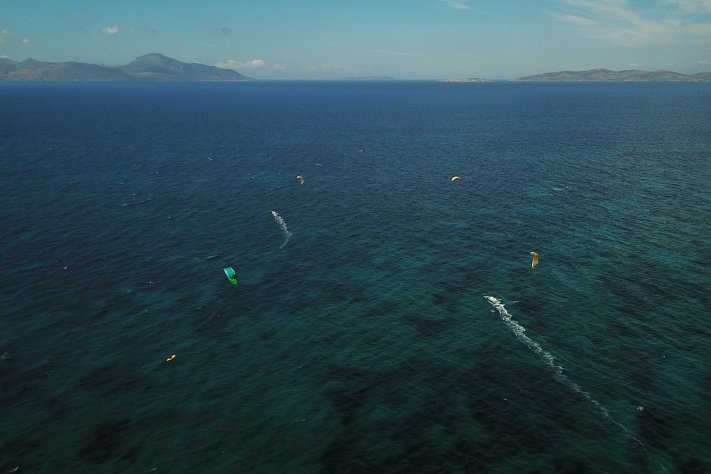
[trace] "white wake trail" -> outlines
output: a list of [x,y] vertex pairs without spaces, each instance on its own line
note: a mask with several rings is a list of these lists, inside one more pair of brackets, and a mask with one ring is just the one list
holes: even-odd
[[272,210],[271,212],[275,220],[280,226],[285,236],[285,240],[280,247],[281,250],[287,243],[292,235],[292,233],[288,231],[287,225],[283,219],[276,211]]
[[621,423],[612,418],[608,410],[604,407],[588,393],[581,388],[578,384],[568,378],[563,372],[563,368],[559,365],[557,365],[553,356],[542,348],[538,343],[525,334],[525,328],[518,323],[506,309],[503,303],[498,299],[492,296],[485,296],[485,298],[498,312],[501,318],[515,335],[519,341],[523,343],[533,352],[540,356],[544,361],[552,370],[557,380],[564,385],[572,389],[583,397],[595,407],[602,417],[608,420],[619,427],[629,436],[642,446],[645,445],[638,439]]

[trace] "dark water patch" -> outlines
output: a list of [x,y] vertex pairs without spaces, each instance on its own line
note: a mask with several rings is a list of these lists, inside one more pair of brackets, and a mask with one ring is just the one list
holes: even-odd
[[348,427],[357,420],[358,410],[367,403],[371,403],[370,397],[373,397],[382,387],[378,382],[386,382],[385,377],[381,374],[352,368],[329,366],[329,372],[334,379],[338,381],[337,385],[326,390],[324,394],[331,404],[339,414],[342,427]]
[[145,430],[154,425],[171,425],[182,418],[185,414],[175,409],[165,408],[158,411],[152,412],[141,418],[136,420],[133,422],[136,427],[141,430]]
[[[490,459],[496,463],[502,462],[518,453],[523,452],[539,455],[549,452],[559,439],[561,430],[552,430],[557,424],[555,418],[555,411],[549,408],[541,413],[544,418],[533,419],[529,416],[513,413],[507,401],[492,394],[478,396],[476,400],[470,407],[470,412],[473,419],[482,426],[489,436],[488,441],[481,444],[481,450],[489,453]],[[569,420],[561,426],[566,430],[574,426],[574,421]],[[523,425],[528,428],[522,430]]]
[[36,387],[25,385],[16,385],[8,388],[0,398],[0,408],[8,409],[18,404],[26,402],[29,400],[36,402],[40,392]]
[[358,410],[362,406],[372,404],[395,406],[402,404],[407,395],[401,388],[407,382],[424,376],[435,377],[438,373],[439,366],[426,359],[418,357],[405,360],[396,367],[388,370],[367,370],[360,368],[332,365],[328,367],[329,376],[332,381],[328,389],[324,392],[324,396],[331,401],[336,411],[340,413],[344,425],[348,425],[356,419]]
[[[351,460],[367,457],[367,452],[359,445],[364,419],[373,406],[388,407],[397,412],[398,407],[415,402],[405,414],[380,422],[371,436],[391,441],[402,451],[397,454],[397,465],[409,472],[435,472],[442,467],[445,457],[459,460],[456,467],[494,465],[505,462],[512,456],[525,452],[540,454],[550,451],[566,430],[574,430],[577,425],[575,418],[560,400],[550,399],[541,380],[549,380],[554,383],[551,374],[543,369],[514,370],[510,367],[491,365],[464,370],[455,369],[452,378],[466,383],[471,388],[467,410],[470,418],[455,411],[455,396],[449,385],[435,382],[436,375],[453,370],[434,366],[429,361],[412,359],[390,371],[379,372],[333,367],[332,372],[341,382],[325,394],[340,415],[342,430],[322,456],[322,461],[329,467],[348,465]],[[475,440],[461,439],[460,449],[435,447],[423,435],[434,425],[438,425],[452,438],[461,437],[471,423],[484,429],[486,437]],[[392,395],[398,391],[399,386],[418,376],[423,376],[419,382],[433,390],[431,395],[412,400]],[[381,456],[368,460],[386,471],[394,460]],[[535,428],[521,429],[535,421]],[[478,453],[479,459],[471,457],[472,452]],[[520,406],[529,406],[525,411]]]
[[471,289],[470,283],[462,279],[455,280],[445,280],[433,282],[433,287],[437,289],[436,292],[431,295],[431,301],[433,305],[439,306],[449,311],[452,311],[460,306],[463,298],[467,292]]
[[56,330],[71,329],[84,326],[90,323],[104,323],[109,316],[113,315],[139,312],[143,308],[143,304],[139,301],[139,295],[133,292],[129,293],[105,294],[93,299],[89,299],[65,295],[62,301],[51,305],[53,307],[52,324]]
[[371,318],[375,319],[386,318],[398,313],[401,307],[401,304],[393,301],[393,302],[382,303],[367,309],[363,315],[364,318]]
[[199,295],[193,294],[189,291],[181,291],[179,297],[172,301],[172,306],[178,310],[181,310],[185,308],[189,308],[194,305],[196,300],[198,300]]
[[638,338],[640,339],[630,339],[626,340],[622,343],[617,345],[615,352],[619,359],[619,360],[630,361],[630,360],[637,361],[643,366],[648,365],[645,361],[648,361],[650,356],[649,348],[645,346],[645,341],[643,337]]
[[711,329],[707,329],[696,324],[682,324],[682,332],[685,333],[700,336],[700,339],[711,339]]
[[231,322],[230,311],[231,307],[223,305],[217,302],[213,302],[196,308],[192,311],[190,320],[193,331],[199,336],[204,339],[214,341],[218,338],[223,338],[228,337],[227,330]]
[[141,444],[135,444],[135,445],[127,447],[124,452],[120,457],[121,460],[127,461],[133,464],[137,462],[141,448]]
[[343,336],[339,333],[329,333],[319,337],[319,343],[327,347],[342,347],[342,338]]
[[427,338],[430,337],[435,337],[448,328],[453,326],[454,322],[451,320],[437,320],[414,315],[408,315],[401,318],[404,323],[409,325],[416,329],[419,336]]
[[674,301],[678,301],[693,295],[693,293],[702,294],[705,290],[693,284],[689,284],[674,277],[676,271],[668,266],[653,263],[643,266],[634,265],[629,267],[630,274],[634,276],[627,286],[632,287],[635,292],[641,295],[654,295],[653,299],[662,298]]
[[319,300],[323,303],[331,304],[335,304],[347,302],[360,303],[368,302],[367,290],[365,286],[361,284],[353,282],[329,281],[319,283],[318,287],[320,294]]
[[82,447],[78,453],[78,456],[95,464],[101,464],[106,462],[113,457],[126,457],[130,453],[136,450],[136,446],[126,446],[131,428],[131,422],[127,417],[123,419],[104,421],[95,425],[85,439]]
[[580,460],[561,458],[559,457],[554,459],[553,464],[553,472],[563,474],[583,474],[597,471]]
[[270,340],[276,335],[276,331],[261,331],[257,336],[257,337],[260,341],[265,342]]
[[[542,379],[552,379],[544,369],[506,374],[507,368],[498,366],[460,371],[454,378],[464,380],[472,387],[467,411],[471,418],[458,412],[455,393],[446,385],[438,385],[429,380],[436,372],[423,361],[411,361],[393,372],[377,374],[351,369],[346,378],[352,381],[352,388],[329,392],[330,400],[341,414],[342,430],[321,456],[325,472],[329,469],[342,469],[348,472],[361,472],[360,469],[377,468],[381,472],[391,472],[394,466],[398,466],[397,472],[453,472],[457,470],[485,470],[489,467],[505,463],[523,452],[539,455],[555,451],[556,444],[561,438],[560,426],[573,431],[577,425],[575,418],[561,402],[544,398],[547,392],[536,389]],[[411,375],[416,370],[428,374],[423,382],[434,392],[417,400],[416,405],[392,418],[383,420],[364,433],[363,419],[373,407],[387,406],[396,411],[402,405],[384,394],[396,389],[395,380],[404,381],[403,376]],[[438,425],[451,441],[448,447],[434,445],[424,434]],[[375,442],[379,440],[397,447],[397,451],[376,455],[363,443],[364,437]],[[473,438],[466,434],[473,424],[481,428],[486,435]],[[503,374],[507,382],[502,382],[499,374]],[[358,464],[363,459],[369,460],[366,464]],[[521,410],[533,401],[533,406]],[[343,369],[333,369],[340,374]]]
[[[430,441],[417,436],[412,436],[406,442],[394,436],[394,440],[402,446],[401,451],[398,456],[386,457],[379,462],[377,467],[383,472],[389,472],[397,465],[397,471],[404,472],[446,472],[445,466],[449,467],[444,457],[444,453],[440,453],[437,448]],[[420,428],[417,426],[407,426],[407,428],[403,427],[403,429],[415,429]],[[426,425],[421,428],[427,428]]]
[[652,368],[652,364],[646,364],[638,363],[632,374],[630,374],[629,379],[634,385],[636,387],[648,393],[653,393],[655,389],[657,389],[659,385],[656,372]]
[[71,411],[71,407],[69,403],[63,398],[59,397],[47,397],[45,400],[45,405],[49,413],[52,417],[56,419],[65,417]]
[[656,308],[656,303],[650,295],[643,292],[640,286],[632,282],[620,278],[616,276],[601,275],[598,279],[602,283],[605,290],[613,294],[617,299],[620,313],[628,317],[636,319],[639,318],[643,319],[646,314],[648,314]]
[[625,338],[630,338],[637,335],[637,331],[627,323],[617,319],[613,319],[608,322],[607,326],[611,334]]
[[143,390],[147,387],[147,380],[133,368],[121,364],[117,362],[103,365],[94,369],[87,375],[81,378],[77,383],[77,387],[106,397],[117,394]]
[[645,407],[643,411],[638,411],[636,416],[637,430],[642,441],[657,449],[665,451],[669,449],[673,446],[672,442],[674,437],[672,431],[675,426],[675,422],[670,416],[666,415],[660,409],[656,414],[654,408]]
[[[583,405],[586,401],[578,393],[556,381],[551,372],[542,367],[500,366],[496,364],[480,365],[471,375],[473,386],[480,387],[472,395],[468,405],[471,416],[495,439],[501,431],[507,434],[510,439],[509,446],[513,449],[539,453],[545,451],[567,431],[574,431],[578,423],[566,399],[577,399]],[[547,387],[553,383],[556,387],[556,395],[552,397]],[[516,429],[516,426],[530,426],[535,422],[535,428],[526,430]]]
[[368,385],[364,385],[351,389],[333,389],[328,391],[327,396],[331,404],[339,413],[342,426],[347,428],[356,420],[358,410],[367,402],[361,398],[376,389],[375,385],[372,384]]
[[0,359],[0,385],[3,389],[0,392],[0,407],[4,407],[8,408],[19,403],[28,401],[37,402],[41,397],[41,385],[47,377],[54,373],[55,365],[51,363],[45,363],[35,366],[27,366],[28,362],[25,358],[12,356],[6,359]]
[[[107,317],[111,313],[111,309],[107,307],[108,308],[102,308],[94,311],[90,314],[88,319],[90,319],[96,321],[100,321]],[[69,324],[73,324],[71,322],[67,321]]]
[[12,378],[17,377],[21,366],[20,362],[15,355],[15,350],[3,350],[0,359],[0,383],[4,384]]
[[677,467],[677,471],[681,474],[704,474],[710,472],[710,466],[697,457],[690,457],[685,459],[679,456],[675,456],[675,459]]
[[36,382],[45,378],[56,369],[56,365],[52,362],[36,363],[25,356],[12,354],[7,351],[8,356],[4,359],[0,359],[0,381],[5,381],[17,383],[27,383]]
[[358,455],[357,443],[358,439],[358,434],[354,433],[349,436],[340,436],[330,444],[325,451],[321,454],[319,459],[322,466],[320,472],[324,474],[332,473],[365,474],[376,472],[388,472],[378,470],[378,466],[375,465],[368,459]]
[[[468,431],[467,425],[470,421],[462,418],[453,408],[455,400],[445,392],[438,391],[421,401],[408,417],[384,421],[378,428],[378,433],[388,437],[401,450],[394,459],[384,459],[383,464],[388,464],[396,459],[403,472],[446,472],[452,468],[464,468],[467,462],[455,462],[456,458],[474,454],[487,456],[480,444],[465,437],[464,432]],[[442,445],[432,442],[442,435],[448,441]],[[466,443],[466,452],[456,452],[461,445]]]
[[[499,462],[490,452],[486,451],[486,446],[474,440],[464,437],[459,437],[452,445],[446,453],[446,457],[452,467],[457,468],[462,472],[487,472]],[[435,470],[433,472],[439,472]]]
[[22,466],[23,472],[34,472],[40,469],[41,465],[41,454],[46,446],[46,442],[29,435],[21,435],[9,439],[0,445],[0,468],[5,472],[9,472],[17,466]]
[[[247,318],[253,320],[257,320],[270,308],[281,305],[280,296],[276,294],[267,299],[261,291],[255,291],[253,286],[239,286],[235,288],[230,285],[230,288],[226,288],[218,290],[216,302],[208,305],[203,308],[210,315],[206,321],[212,321],[203,328],[208,334],[212,331],[219,331],[222,324],[228,325],[231,317],[242,318]],[[201,326],[200,317],[202,310],[198,310],[195,315],[195,327]]]
[[[444,467],[443,460],[431,443],[423,437],[423,433],[430,427],[438,415],[446,412],[447,401],[425,401],[425,405],[430,407],[429,413],[424,410],[417,410],[402,420],[383,420],[375,426],[370,426],[363,421],[370,409],[388,407],[396,411],[399,404],[394,400],[383,399],[383,391],[376,380],[375,384],[360,387],[360,391],[351,390],[337,394],[331,392],[331,401],[337,405],[341,415],[341,430],[320,456],[324,472],[437,472]],[[385,452],[376,446],[382,442],[393,447]],[[450,427],[455,423],[455,417],[449,417]]]

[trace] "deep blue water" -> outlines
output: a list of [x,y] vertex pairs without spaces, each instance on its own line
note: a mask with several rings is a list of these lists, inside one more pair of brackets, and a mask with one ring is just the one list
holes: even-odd
[[[711,472],[711,84],[343,83],[266,83],[236,84],[0,84],[0,473],[14,472],[394,473]],[[241,284],[230,285],[221,269],[234,266]],[[288,225],[288,236],[270,213],[274,209]],[[529,251],[540,253],[540,265],[531,269]],[[449,183],[453,174],[462,177],[462,186]]]

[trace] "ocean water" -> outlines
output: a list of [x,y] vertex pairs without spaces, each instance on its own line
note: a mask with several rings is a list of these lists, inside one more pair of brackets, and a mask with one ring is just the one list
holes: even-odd
[[[711,473],[711,84],[323,83],[259,83],[239,84],[0,84],[0,473],[190,473],[657,473]],[[222,271],[233,266],[241,283],[231,286]],[[530,268],[530,250],[540,253],[540,265]]]

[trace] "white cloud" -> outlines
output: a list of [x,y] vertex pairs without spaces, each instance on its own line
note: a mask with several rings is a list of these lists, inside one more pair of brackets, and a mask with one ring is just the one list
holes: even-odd
[[9,34],[10,33],[6,30],[2,30],[1,32],[0,30],[0,44],[4,43],[5,39]]
[[376,49],[371,51],[378,54],[386,55],[399,56],[406,56],[421,57],[422,55],[414,53],[405,52],[389,50]]
[[711,4],[711,0],[657,0],[661,2],[673,6],[673,11],[635,8],[626,0],[558,0],[564,11],[549,12],[549,16],[578,28],[590,38],[615,44],[634,47],[671,44],[682,39],[691,39],[711,42],[711,22],[703,21],[687,14],[690,8],[706,8],[706,4]]
[[683,32],[691,36],[695,36],[700,38],[711,39],[711,22],[701,22],[703,23],[684,24],[679,26]]
[[470,10],[471,6],[466,3],[466,2],[458,0],[440,0],[440,2],[449,7],[460,10]]
[[216,63],[215,66],[217,67],[225,69],[237,69],[242,67],[242,63],[233,59],[229,59]]
[[705,59],[704,59],[697,61],[697,64],[702,65],[704,65],[709,64],[709,60]]
[[711,0],[661,0],[661,3],[675,6],[681,10],[686,13],[702,13],[706,12],[711,13]]
[[250,61],[247,61],[247,67],[250,68],[260,68],[264,67],[266,63],[263,59],[254,59]]
[[263,68],[267,63],[262,59],[256,59],[245,61],[240,61],[233,59],[229,59],[217,63],[215,66],[220,68],[227,69],[256,69]]
[[278,63],[273,66],[273,69],[279,71],[283,71],[288,69],[288,65]]
[[583,27],[587,27],[594,26],[596,22],[588,18],[576,15],[556,13],[554,12],[550,15],[561,21],[573,24],[579,26]]
[[346,66],[340,64],[334,63],[322,63],[320,67],[322,71],[323,70],[339,70],[346,69]]
[[29,45],[31,43],[31,39],[27,37],[26,37],[21,40],[21,41],[23,45]]
[[101,29],[102,33],[108,36],[112,36],[117,34],[121,31],[119,27],[120,26],[107,26]]

